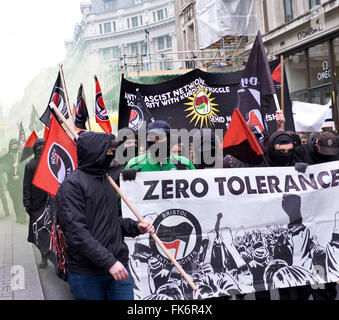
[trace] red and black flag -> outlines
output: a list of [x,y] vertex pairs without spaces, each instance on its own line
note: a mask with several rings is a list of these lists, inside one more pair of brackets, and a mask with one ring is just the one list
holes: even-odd
[[76,110],[74,119],[74,123],[77,128],[87,130],[86,125],[86,121],[88,121],[89,116],[86,104],[83,93],[83,86],[84,85],[80,84],[77,97]]
[[64,180],[77,166],[77,151],[75,142],[71,139],[59,124],[55,117],[53,115],[50,122],[49,132],[37,169],[32,182],[35,186],[54,196],[56,196],[59,186]]
[[34,106],[35,105],[32,105],[32,109],[30,117],[30,121],[29,128],[32,132],[35,130],[38,132],[42,130],[43,129],[43,125],[40,120],[39,117],[39,116]]
[[19,145],[19,150],[21,153],[24,148],[26,141],[26,137],[25,132],[23,128],[22,122],[20,122],[19,127],[19,139],[18,137]]
[[20,160],[20,162],[24,161],[25,160],[35,153],[33,151],[33,147],[35,142],[38,137],[34,129],[28,138],[24,146]]
[[251,164],[256,164],[260,163],[263,159],[263,152],[253,133],[238,109],[236,108],[233,113],[232,118],[223,140],[222,147],[226,153],[231,155],[244,162]]
[[61,79],[60,71],[59,70],[58,76],[53,88],[47,107],[44,113],[40,118],[41,121],[48,127],[49,127],[52,113],[56,116],[60,124],[61,124],[61,120],[55,115],[53,110],[51,110],[50,105],[52,101],[55,105],[64,116],[67,120],[68,119],[70,115],[69,115],[66,101],[65,96],[65,90],[63,87]]
[[95,109],[95,117],[96,121],[103,130],[107,133],[112,133],[112,130],[107,111],[104,103],[100,86],[99,82],[96,76],[94,76],[96,87]]
[[141,127],[143,123],[147,124],[152,121],[154,121],[154,118],[149,110],[146,105],[144,99],[141,94],[138,88],[135,101],[131,109],[128,128],[129,127],[134,131],[138,131]]
[[272,74],[272,79],[277,82],[280,83],[281,83],[281,62],[274,70]]
[[267,116],[269,112],[270,106],[273,101],[273,96],[276,92],[273,82],[271,73],[263,43],[260,31],[259,30],[254,43],[243,74],[240,83],[240,87],[238,91],[238,102],[237,107],[248,123],[254,125],[261,135],[260,141],[264,140],[264,145],[268,140],[268,129]]

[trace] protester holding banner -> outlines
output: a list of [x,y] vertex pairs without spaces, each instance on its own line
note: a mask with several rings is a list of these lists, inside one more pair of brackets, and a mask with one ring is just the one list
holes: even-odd
[[41,138],[35,141],[33,146],[34,158],[25,164],[25,168],[23,186],[23,203],[30,218],[29,221],[29,229],[27,241],[36,245],[40,251],[42,260],[38,267],[42,269],[47,267],[48,263],[47,260],[47,256],[50,238],[48,231],[43,237],[39,235],[38,223],[40,220],[44,221],[44,213],[48,199],[48,194],[44,191],[36,187],[32,184],[33,178],[39,162],[45,142],[45,139]]
[[[311,143],[303,144],[296,148],[295,153],[295,157],[296,161],[299,161],[295,164],[296,170],[301,172],[305,172],[308,165],[318,164],[333,161],[339,160],[339,148],[337,136],[332,132],[323,132],[315,139],[311,139]],[[313,298],[316,300],[335,300],[337,293],[336,287],[336,283],[325,283],[325,289],[317,289],[312,291]]]
[[146,154],[143,154],[130,160],[126,167],[126,169],[122,171],[123,179],[126,180],[134,180],[136,176],[137,171],[165,171],[174,169],[181,170],[186,170],[195,169],[195,168],[191,161],[184,157],[171,154],[170,133],[171,127],[166,121],[158,120],[148,124],[146,132],[147,134],[147,150]]
[[9,143],[9,151],[5,155],[0,158],[0,171],[4,171],[7,176],[7,186],[9,194],[13,202],[13,205],[16,216],[16,222],[24,224],[26,222],[24,210],[22,203],[22,187],[23,167],[19,163],[19,153],[18,155],[19,144],[18,140],[12,139]]
[[93,300],[114,299],[133,299],[133,286],[128,267],[128,249],[122,238],[126,236],[136,236],[141,233],[154,232],[152,224],[142,224],[131,219],[123,219],[118,216],[117,199],[116,193],[106,178],[107,173],[114,156],[117,144],[114,136],[109,134],[89,132],[82,132],[77,141],[78,168],[69,175],[61,185],[57,194],[57,201],[58,219],[65,236],[68,259],[68,280],[71,290],[77,299]]

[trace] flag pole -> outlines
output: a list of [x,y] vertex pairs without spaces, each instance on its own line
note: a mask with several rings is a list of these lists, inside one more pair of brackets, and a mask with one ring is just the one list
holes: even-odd
[[281,65],[281,109],[284,115],[284,57],[285,56],[281,55],[281,63],[280,61]]
[[[155,233],[151,234],[151,235],[156,243],[160,246],[163,251],[178,270],[193,290],[197,290],[196,286],[183,269],[178,263],[172,256],[161,240],[158,237]],[[124,201],[126,204],[142,224],[148,223],[147,222],[138,212],[124,194],[112,178],[107,174],[107,178],[108,180],[116,191]]]
[[[165,246],[155,233],[151,234],[151,235],[155,241],[161,248],[170,260],[178,270],[191,287],[194,290],[198,290],[196,286],[183,269],[173,257]],[[137,218],[141,223],[148,223],[138,212],[134,207],[111,177],[107,173],[107,179],[126,204],[131,210]],[[60,118],[63,122],[67,120],[65,118],[57,108],[53,102],[51,101],[50,106]],[[79,136],[77,132],[66,122],[65,124],[72,134],[77,141]]]
[[70,109],[70,107],[68,95],[65,82],[62,66],[62,64],[59,64],[59,70],[63,87],[65,92],[66,104],[68,111],[69,115],[69,119],[70,117],[73,124],[74,126],[74,121],[72,119],[72,113]]
[[[82,88],[82,92],[83,98],[85,102],[86,106],[86,110],[88,111],[87,106],[87,104],[85,96],[84,88],[81,82]],[[88,113],[88,121],[87,121],[88,123],[89,131],[92,131],[90,123],[90,116]]]

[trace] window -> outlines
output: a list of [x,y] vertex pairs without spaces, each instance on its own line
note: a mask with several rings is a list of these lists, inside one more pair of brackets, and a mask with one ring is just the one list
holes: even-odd
[[119,46],[115,46],[112,48],[113,58],[114,59],[120,59],[121,55]]
[[154,10],[153,13],[153,21],[156,22],[156,15]]
[[142,3],[142,0],[134,0],[134,4],[137,5]]
[[131,20],[132,28],[138,27],[138,17],[136,16],[137,17],[132,17]]
[[311,9],[316,6],[319,5],[320,5],[320,0],[309,0],[309,5],[310,9]]
[[109,23],[104,23],[104,31],[105,33],[109,33],[112,32],[112,29],[110,21]]
[[285,61],[285,65],[286,65],[285,69],[289,85],[290,91],[290,95],[292,100],[303,101],[308,102],[307,91],[307,79],[305,51],[302,51],[288,57]]
[[337,92],[339,92],[339,37],[338,37],[333,40],[333,48],[334,54],[333,58],[335,70],[336,82]]
[[141,54],[147,54],[147,44],[145,42],[141,42]]
[[331,82],[331,78],[330,63],[328,54],[329,50],[328,47],[328,42],[325,42],[318,45],[314,46],[309,49],[309,57],[310,73],[310,77],[311,87],[317,87],[321,85],[328,84]]
[[293,15],[292,0],[284,0],[285,14],[285,22],[291,21],[293,19]]
[[165,44],[164,37],[158,37],[157,40],[158,50],[164,50],[165,48]]
[[172,37],[168,35],[166,35],[166,47],[168,48],[172,48]]
[[102,24],[99,24],[99,31],[101,35],[103,33]]
[[161,10],[157,10],[157,13],[158,21],[161,20],[165,19],[164,18],[163,11],[163,9],[159,9]]
[[111,48],[104,48],[102,52],[103,52],[103,57],[104,61],[107,61],[111,59],[112,57],[112,52]]
[[132,43],[131,45],[131,49],[132,55],[137,55],[139,50],[138,49],[138,43]]
[[114,20],[112,24],[113,24],[113,30],[115,33],[116,29],[116,22]]
[[129,30],[130,26],[130,19],[128,17],[127,22],[127,27]]
[[104,0],[104,11],[110,11],[114,10],[114,5],[113,0]]
[[168,11],[166,7],[165,10],[165,17],[168,18]]
[[141,15],[139,16],[140,20],[140,25],[143,25],[143,19]]

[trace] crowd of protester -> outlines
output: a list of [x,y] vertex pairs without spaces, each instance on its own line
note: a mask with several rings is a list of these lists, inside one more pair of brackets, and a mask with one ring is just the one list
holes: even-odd
[[[8,200],[10,199],[15,213],[17,223],[26,223],[26,215],[24,209],[30,219],[28,241],[37,245],[33,226],[46,208],[46,204],[56,200],[56,219],[64,234],[67,257],[67,278],[71,291],[77,299],[133,299],[133,284],[128,266],[129,252],[123,237],[134,237],[142,233],[154,233],[154,226],[150,223],[144,224],[134,220],[123,218],[121,214],[121,200],[105,177],[107,173],[119,184],[121,180],[138,180],[138,172],[176,170],[204,170],[217,167],[222,168],[269,167],[294,166],[297,171],[305,172],[309,165],[339,160],[337,134],[331,131],[318,132],[310,134],[284,131],[284,118],[278,116],[277,131],[271,135],[267,145],[260,141],[260,133],[250,124],[250,129],[258,141],[263,151],[262,161],[256,164],[248,163],[223,152],[220,139],[211,128],[197,130],[192,138],[186,141],[179,136],[172,136],[170,126],[166,121],[160,120],[149,123],[146,130],[146,141],[142,142],[139,133],[127,128],[123,129],[130,134],[116,137],[112,134],[81,131],[77,143],[78,167],[65,180],[60,186],[56,199],[51,199],[47,193],[35,187],[32,182],[45,141],[39,138],[34,145],[34,158],[25,164],[18,162],[18,141],[13,139],[9,143],[9,151],[0,158],[0,197],[4,215],[10,216]],[[308,300],[311,294],[315,300],[336,299],[336,283],[327,283],[325,289],[314,290],[309,286],[279,289],[280,298],[286,300]],[[257,300],[270,300],[270,292],[263,289],[255,293]],[[39,268],[46,268],[48,252],[39,246],[42,258]],[[236,299],[244,299],[244,295],[238,295]],[[124,153],[116,152],[123,147]],[[6,189],[10,197],[6,198]],[[50,242],[48,238],[42,241]]]

